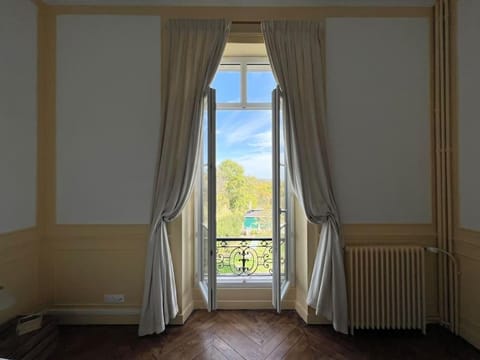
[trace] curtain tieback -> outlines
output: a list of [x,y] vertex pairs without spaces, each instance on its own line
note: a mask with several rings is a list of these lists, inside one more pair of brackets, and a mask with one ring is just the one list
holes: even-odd
[[153,234],[158,231],[158,229],[162,227],[162,226],[166,226],[166,225],[168,222],[165,217],[160,216],[155,222],[154,222],[152,227],[151,228],[151,234]]
[[334,221],[332,222],[338,223],[338,219],[334,212],[329,211],[324,215],[320,216],[315,219],[313,219],[314,221],[310,220],[315,223],[317,222],[315,220],[319,221],[320,224],[331,222]]

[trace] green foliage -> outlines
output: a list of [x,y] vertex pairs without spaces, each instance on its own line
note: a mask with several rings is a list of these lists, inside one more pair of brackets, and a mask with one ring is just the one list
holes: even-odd
[[[224,160],[217,168],[217,237],[234,237],[242,235],[244,214],[251,209],[263,209],[265,214],[271,214],[272,206],[272,183],[268,180],[263,180],[250,176],[245,176],[243,167],[239,164],[231,160]],[[258,231],[255,235],[271,236],[271,225],[265,227],[262,231]]]
[[219,165],[218,169],[217,176],[224,180],[224,189],[225,195],[228,201],[229,210],[242,210],[248,208],[248,187],[243,167],[237,163],[231,160],[225,160]]
[[217,216],[217,237],[232,237],[239,236],[242,232],[243,219],[243,215],[239,213],[227,213],[222,216]]

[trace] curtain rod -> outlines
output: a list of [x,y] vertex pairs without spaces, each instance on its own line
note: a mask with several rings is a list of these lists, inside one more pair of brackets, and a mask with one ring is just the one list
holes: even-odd
[[246,24],[259,25],[262,23],[259,21],[232,21],[232,24]]

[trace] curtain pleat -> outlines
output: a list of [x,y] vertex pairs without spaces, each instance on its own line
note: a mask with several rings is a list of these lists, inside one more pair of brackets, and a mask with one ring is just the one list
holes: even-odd
[[230,25],[226,20],[194,20],[176,19],[165,22],[162,49],[162,85],[160,131],[157,166],[155,176],[150,235],[147,248],[144,293],[139,329],[139,336],[163,332],[166,326],[178,313],[175,279],[167,231],[167,223],[173,220],[179,215],[191,192],[199,149],[200,139],[202,99],[218,68],[228,36]]
[[323,68],[324,49],[323,40],[323,22],[299,21],[266,21],[261,24],[268,55],[276,78],[285,96],[286,113],[285,120],[285,138],[289,175],[292,185],[309,221],[322,225],[317,254],[307,297],[307,303],[316,309],[316,313],[324,316],[333,322],[334,329],[343,333],[348,333],[348,321],[346,283],[343,256],[343,244],[340,235],[340,221],[334,195],[329,166],[327,146],[325,92]]

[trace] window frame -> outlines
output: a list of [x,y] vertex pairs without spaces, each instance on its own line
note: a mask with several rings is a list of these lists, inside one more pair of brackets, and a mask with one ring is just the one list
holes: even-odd
[[[223,57],[217,71],[230,71],[239,69],[240,73],[240,95],[241,101],[237,103],[221,102],[216,102],[215,111],[222,110],[268,110],[273,111],[273,104],[272,100],[266,103],[252,102],[247,102],[247,80],[248,66],[254,66],[254,71],[263,71],[262,67],[273,73],[268,57],[251,57]],[[294,193],[289,180],[286,163],[285,165],[285,176],[287,196],[286,201],[286,210],[287,231],[286,235],[288,239],[287,244],[286,272],[287,280],[291,287],[295,286],[295,236]],[[219,288],[272,288],[274,279],[273,275],[258,277],[238,276],[237,278],[231,277],[223,277],[216,274],[216,287]],[[194,259],[199,260],[198,254]],[[201,275],[197,272],[197,279]],[[197,271],[200,269],[196,266]],[[215,85],[211,84],[212,88]],[[199,215],[195,214],[196,218]],[[197,251],[201,250],[197,248]]]
[[255,71],[262,71],[261,66],[268,70],[272,71],[268,57],[223,57],[221,62],[216,72],[237,70],[232,66],[238,66],[240,74],[240,102],[235,103],[225,102],[217,102],[217,110],[242,110],[246,109],[255,110],[272,110],[272,105],[271,101],[266,103],[254,102],[247,102],[247,83],[248,65],[259,68]]

